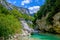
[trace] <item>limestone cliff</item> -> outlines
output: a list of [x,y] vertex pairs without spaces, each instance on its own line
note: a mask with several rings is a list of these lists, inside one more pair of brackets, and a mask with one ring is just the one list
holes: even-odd
[[35,22],[39,27],[38,26],[39,30],[46,32],[55,33],[59,33],[60,35],[60,3],[59,2],[60,0],[46,0],[46,2],[42,7],[41,5],[40,9],[35,16],[36,17]]
[[53,16],[54,21],[53,19],[53,25],[49,25],[46,23],[46,19],[48,16],[47,14],[46,17],[42,17],[42,19],[37,19],[36,22],[38,25],[40,30],[42,31],[42,30],[47,32],[60,33],[60,12],[57,13],[57,14]]

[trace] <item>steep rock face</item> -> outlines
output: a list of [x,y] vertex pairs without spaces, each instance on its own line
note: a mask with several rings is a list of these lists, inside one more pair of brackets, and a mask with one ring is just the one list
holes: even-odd
[[36,16],[36,20],[37,18],[36,22],[38,25],[40,30],[41,30],[52,33],[60,33],[60,29],[59,31],[60,27],[59,28],[60,24],[59,26],[60,22],[60,3],[59,2],[60,0],[46,0],[45,4],[44,5],[40,7],[40,9],[35,16]]
[[13,7],[11,4],[6,2],[6,0],[0,0],[0,4],[1,4],[8,9],[12,9]]
[[28,9],[20,7],[17,7],[19,11],[20,11],[24,14],[26,14],[30,15],[30,13]]
[[6,2],[6,0],[0,0],[0,4],[1,4],[5,7],[10,10],[15,8],[16,9],[24,14],[30,15],[30,14],[29,10],[25,8],[19,7],[16,6],[11,4],[11,3]]
[[53,17],[54,21],[53,19],[53,25],[48,25],[46,22],[46,18],[48,17],[48,13],[46,16],[47,17],[42,17],[41,19],[37,19],[36,22],[38,25],[40,30],[44,32],[45,30],[47,32],[58,33],[60,34],[60,12],[56,13]]
[[49,30],[52,26],[51,25],[47,25],[46,20],[47,16],[48,18],[48,13],[45,18],[44,15],[41,19],[37,19],[36,22],[38,25],[40,30],[46,31],[50,31]]
[[58,33],[60,33],[60,12],[59,12],[53,17],[54,19],[53,23],[54,21],[54,25],[52,26],[54,26],[54,30]]

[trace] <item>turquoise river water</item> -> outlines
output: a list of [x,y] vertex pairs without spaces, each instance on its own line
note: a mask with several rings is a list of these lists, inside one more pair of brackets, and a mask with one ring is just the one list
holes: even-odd
[[43,33],[45,34],[34,34],[30,37],[35,39],[38,40],[60,40],[60,35],[51,34],[47,34]]

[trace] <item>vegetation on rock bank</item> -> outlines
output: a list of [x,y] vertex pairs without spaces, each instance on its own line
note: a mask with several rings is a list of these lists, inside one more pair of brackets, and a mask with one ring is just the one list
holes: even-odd
[[[35,18],[36,18],[34,22],[34,23],[38,24],[38,25],[40,29],[41,30],[42,30],[54,33],[60,33],[59,28],[60,30],[60,24],[59,26],[60,22],[60,0],[46,0],[46,1],[44,5],[40,7],[40,9],[37,13],[36,15],[35,13]],[[58,18],[58,19],[57,20],[57,18]]]
[[20,21],[20,18],[24,18],[22,19],[33,21],[34,19],[34,17],[32,17],[26,14],[23,14],[15,8],[8,10],[10,9],[6,8],[1,4],[0,5],[0,37],[4,37],[5,38],[10,36],[8,35],[12,35],[12,36],[16,34],[21,34],[22,32],[21,28],[22,29],[23,29]]

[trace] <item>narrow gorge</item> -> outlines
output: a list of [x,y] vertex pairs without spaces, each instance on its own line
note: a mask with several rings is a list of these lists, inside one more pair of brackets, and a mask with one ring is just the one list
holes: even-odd
[[45,3],[41,6],[40,6],[39,10],[35,13],[31,14],[29,10],[29,9],[21,7],[19,7],[10,3],[5,0],[0,0],[0,40],[60,40],[60,0],[45,0]]

